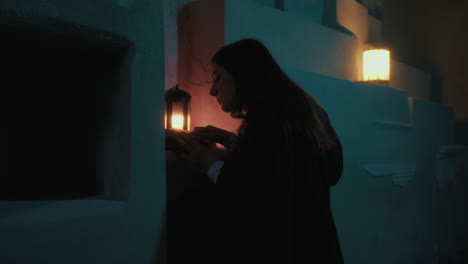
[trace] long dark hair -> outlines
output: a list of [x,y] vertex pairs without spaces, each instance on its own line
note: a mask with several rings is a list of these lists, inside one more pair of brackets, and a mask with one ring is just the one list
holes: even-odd
[[274,127],[282,130],[291,132],[290,136],[298,136],[309,141],[315,145],[320,152],[327,151],[337,144],[333,137],[334,132],[329,130],[328,117],[324,109],[317,103],[315,99],[289,78],[279,66],[265,46],[259,41],[255,39],[243,39],[223,47],[215,54],[211,61],[224,68],[232,75],[236,86],[236,103],[235,110],[231,112],[231,117],[244,119],[238,131],[240,135],[251,133],[260,135],[257,130]]

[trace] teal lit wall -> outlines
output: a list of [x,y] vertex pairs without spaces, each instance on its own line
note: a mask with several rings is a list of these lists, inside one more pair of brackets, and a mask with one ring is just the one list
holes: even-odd
[[251,0],[261,4],[271,7],[273,7],[273,9],[276,5],[277,0]]
[[250,1],[242,0],[237,1],[231,0],[225,0],[224,31],[224,43],[231,43],[243,38],[255,38],[264,43],[277,61],[281,66],[293,68],[348,80],[356,80],[357,76],[356,67],[356,51],[358,44],[357,38],[325,26],[311,19],[307,20],[303,19],[304,14],[297,14],[294,10],[288,11],[282,11],[256,4]]
[[60,263],[97,263],[150,263],[155,257],[159,244],[160,233],[164,215],[166,194],[165,187],[165,171],[163,129],[164,85],[164,43],[162,2],[158,1],[109,0],[99,1],[84,0],[80,1],[44,0],[3,0],[0,4],[0,22],[4,23],[13,20],[28,23],[43,21],[42,26],[47,26],[49,20],[60,21],[77,25],[75,30],[80,31],[80,25],[98,30],[107,31],[119,35],[133,43],[134,49],[130,71],[130,126],[129,134],[130,150],[129,157],[130,175],[129,196],[128,201],[96,200],[0,202],[0,263],[45,263],[49,264]]
[[[337,227],[345,263],[431,263],[435,247],[452,240],[444,236],[450,228],[450,221],[440,214],[444,201],[442,195],[437,192],[435,169],[436,154],[440,145],[453,145],[453,114],[450,107],[415,99],[408,100],[406,92],[375,84],[361,84],[287,68],[286,73],[315,98],[328,112],[335,128],[342,141],[344,158],[344,170],[342,178],[332,189],[331,196],[332,209]],[[393,184],[391,176],[375,177],[361,171],[359,163],[378,161],[400,162],[415,161],[417,168],[413,180],[407,185],[402,187]],[[388,124],[376,122],[378,120],[396,122]],[[411,114],[409,101],[413,103]]]

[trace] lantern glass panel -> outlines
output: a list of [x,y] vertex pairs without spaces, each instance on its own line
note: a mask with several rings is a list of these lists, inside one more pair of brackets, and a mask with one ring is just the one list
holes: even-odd
[[[188,104],[188,112],[186,117],[184,114],[184,104],[187,104],[183,102],[179,102],[175,101],[177,102],[172,102],[172,112],[170,116],[172,125],[171,128],[178,129],[184,129],[185,122],[187,122],[187,130],[189,130],[190,126],[190,104]],[[165,126],[167,129],[167,113],[165,116]]]

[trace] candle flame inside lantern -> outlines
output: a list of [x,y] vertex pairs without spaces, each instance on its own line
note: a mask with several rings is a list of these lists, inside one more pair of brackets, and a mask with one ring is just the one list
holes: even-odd
[[184,117],[181,115],[173,115],[172,118],[172,128],[179,129],[183,129],[184,123]]

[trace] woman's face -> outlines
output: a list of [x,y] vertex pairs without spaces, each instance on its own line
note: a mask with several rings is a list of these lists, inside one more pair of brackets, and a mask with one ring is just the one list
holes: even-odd
[[210,90],[210,95],[217,97],[218,102],[221,106],[222,110],[225,112],[232,112],[234,109],[236,101],[236,89],[234,81],[231,74],[228,72],[221,66],[213,63],[213,68],[214,70],[212,74],[213,84]]

